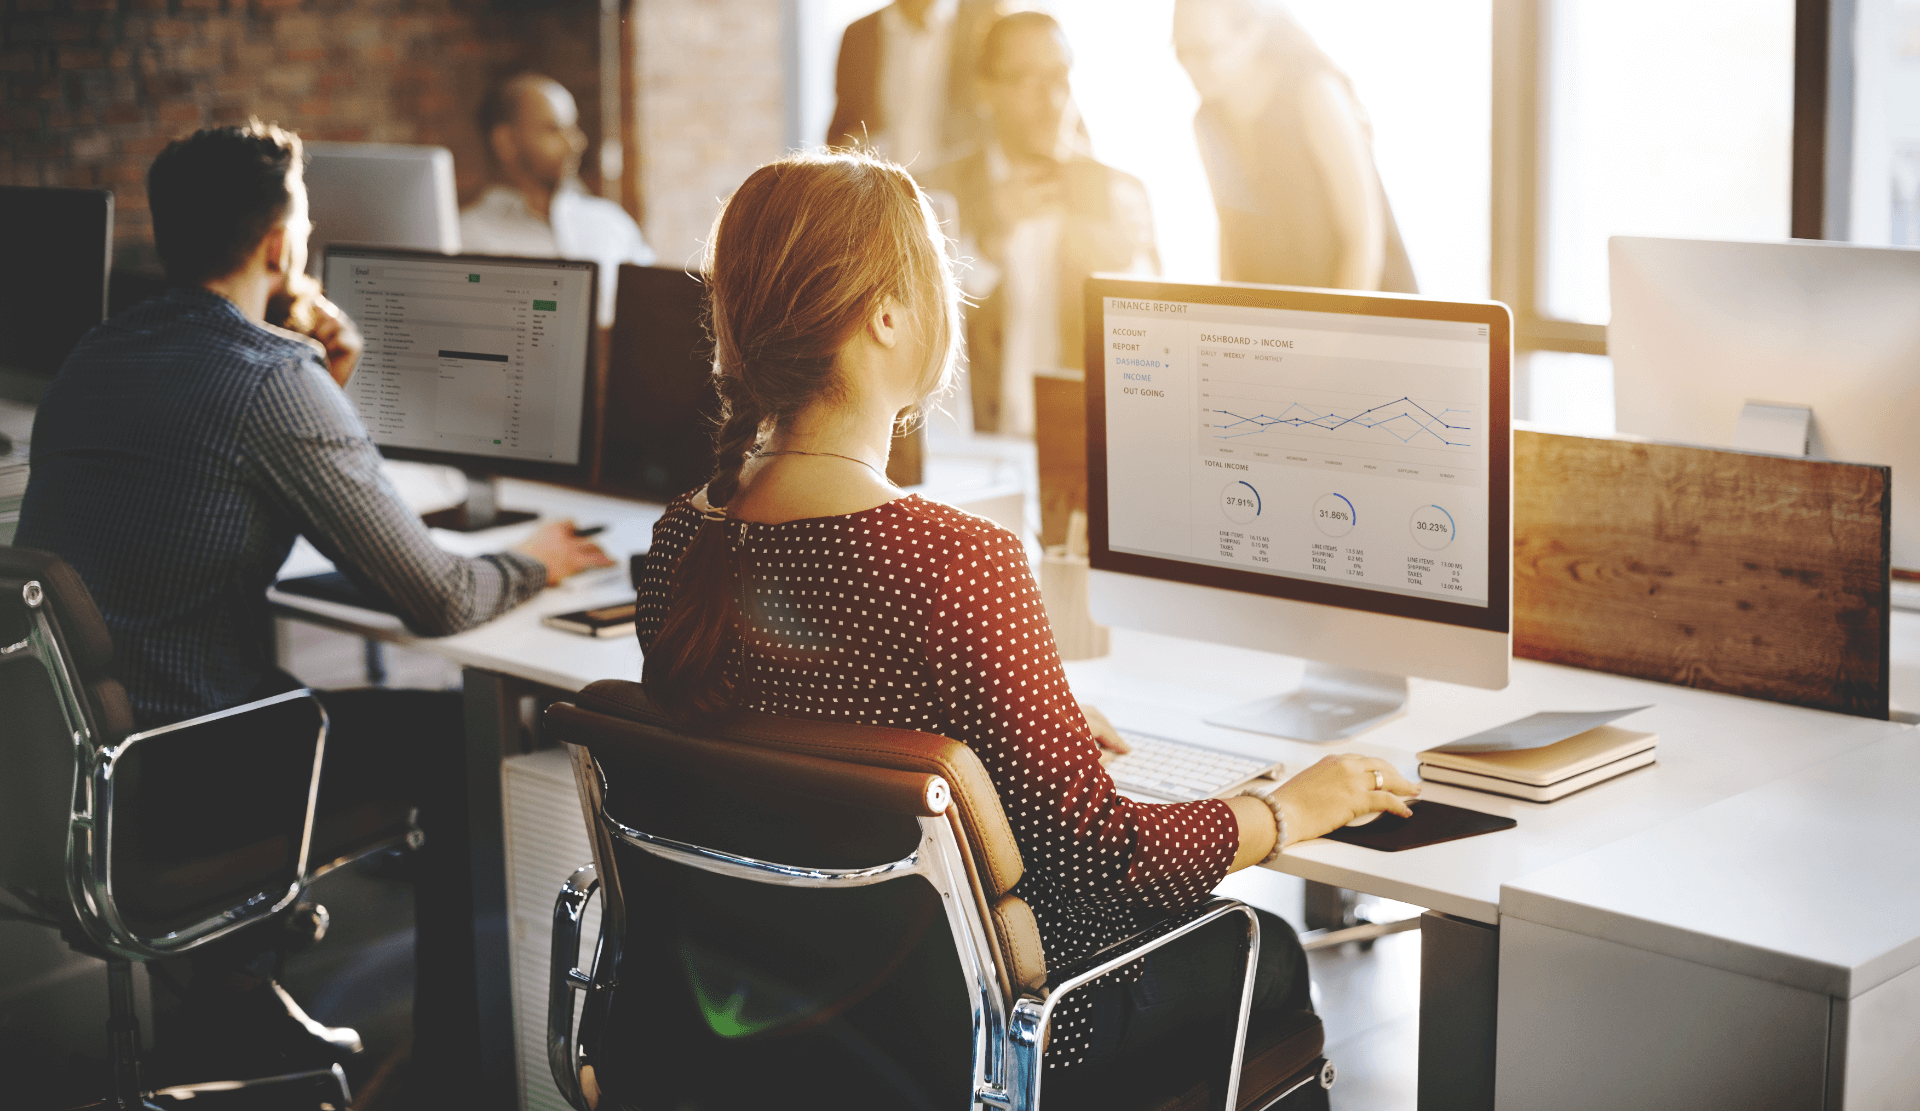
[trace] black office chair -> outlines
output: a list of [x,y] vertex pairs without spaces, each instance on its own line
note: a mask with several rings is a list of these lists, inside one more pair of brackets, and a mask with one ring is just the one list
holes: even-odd
[[[351,1097],[341,1066],[265,1078],[213,1081],[146,1091],[141,1082],[132,962],[176,957],[272,916],[293,904],[316,873],[308,859],[326,728],[325,712],[308,691],[296,691],[176,725],[135,733],[127,693],[111,676],[112,644],[101,616],[74,571],[57,557],[27,549],[0,547],[0,833],[0,887],[13,899],[0,912],[57,929],[72,948],[107,962],[110,1013],[107,1032],[112,1094],[100,1107],[151,1108],[150,1097],[183,1100],[202,1094],[283,1084],[305,1086],[304,1105],[346,1109]],[[223,792],[205,768],[246,766],[246,793]]]
[[[1014,893],[1024,865],[985,768],[967,746],[918,732],[740,714],[716,729],[692,733],[655,713],[638,684],[604,681],[547,710],[547,727],[572,750],[596,859],[566,882],[555,907],[547,1045],[555,1083],[577,1110],[802,1106],[1039,1110],[1049,1024],[1058,1001],[1078,987],[1185,936],[1216,930],[1239,941],[1242,991],[1169,1053],[1107,1070],[1096,1085],[1050,1097],[1048,1111],[1083,1107],[1114,1111],[1255,1111],[1324,1108],[1332,1077],[1317,1016],[1303,1011],[1247,1025],[1259,925],[1244,903],[1216,897],[1079,962],[1048,967],[1031,909]],[[590,970],[578,968],[584,912],[596,890],[604,902]],[[587,996],[575,1036],[576,992]]]

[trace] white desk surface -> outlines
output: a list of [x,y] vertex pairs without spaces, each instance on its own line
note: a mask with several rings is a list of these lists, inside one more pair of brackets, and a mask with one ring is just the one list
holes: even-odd
[[[1275,754],[1294,772],[1329,752],[1358,751],[1390,759],[1412,777],[1420,750],[1541,710],[1599,709],[1654,704],[1621,725],[1660,733],[1659,763],[1551,804],[1536,804],[1438,784],[1425,785],[1424,797],[1519,819],[1515,829],[1399,853],[1384,853],[1325,840],[1296,845],[1276,865],[1279,870],[1488,923],[1498,922],[1501,885],[1900,733],[1905,726],[1515,659],[1511,686],[1498,693],[1415,679],[1408,714],[1348,744],[1306,745],[1203,724],[1204,714],[1283,689],[1299,679],[1301,660],[1115,629],[1109,657],[1066,665],[1076,696],[1099,705],[1119,726],[1258,755]],[[432,652],[462,666],[489,669],[570,691],[604,678],[639,679],[642,653],[631,638],[593,639],[541,626],[541,616],[629,599],[625,557],[646,547],[660,507],[538,484],[505,481],[501,504],[610,526],[599,540],[620,566],[582,575],[479,628],[447,638],[416,638],[391,617],[274,591],[272,600],[321,623]],[[1893,651],[1896,705],[1920,706],[1920,614],[1895,613]],[[476,555],[515,543],[529,526],[474,535],[435,533],[448,548]],[[327,570],[327,562],[303,543],[282,572],[288,576]],[[432,500],[409,489],[409,500]]]
[[[487,669],[571,691],[603,678],[640,679],[641,651],[632,637],[595,639],[543,626],[541,617],[632,600],[627,564],[630,554],[646,551],[663,506],[508,478],[500,482],[500,506],[538,512],[543,518],[571,517],[578,526],[606,525],[596,541],[617,563],[612,569],[582,573],[483,626],[445,638],[422,638],[407,631],[396,617],[272,590],[270,601],[322,623],[357,634],[430,651],[460,666]],[[995,515],[1010,527],[1018,526],[1028,498],[1019,476],[1030,469],[1031,443],[1001,438],[978,438],[928,455],[928,484],[913,489],[926,496]],[[459,494],[449,480],[459,476],[448,468],[389,462],[386,470],[410,506],[420,513],[452,504]],[[472,534],[434,530],[434,538],[443,548],[465,555],[481,555],[517,544],[536,527],[531,523]],[[302,539],[281,569],[281,578],[332,571],[332,564]]]
[[1424,784],[1422,797],[1518,819],[1515,829],[1389,854],[1322,839],[1291,847],[1273,867],[1285,872],[1489,923],[1498,923],[1501,884],[1901,732],[1905,726],[1515,659],[1510,687],[1499,692],[1414,680],[1407,714],[1348,743],[1314,745],[1273,739],[1201,723],[1204,714],[1283,689],[1298,679],[1301,662],[1244,650],[1115,630],[1109,657],[1067,665],[1076,696],[1099,705],[1118,726],[1283,759],[1292,773],[1331,752],[1354,751],[1389,759],[1412,779],[1418,751],[1539,711],[1619,708],[1652,703],[1653,708],[1622,720],[1621,726],[1660,734],[1658,763],[1553,803],[1537,804],[1439,784]]
[[[543,616],[632,600],[627,568],[629,554],[646,550],[662,507],[536,483],[507,480],[501,483],[501,506],[536,511],[547,517],[572,517],[578,526],[605,525],[608,529],[595,539],[615,561],[616,567],[581,574],[482,626],[446,638],[422,638],[407,631],[396,617],[270,589],[272,602],[346,631],[431,652],[458,665],[491,670],[567,690],[577,690],[600,678],[640,679],[641,651],[633,637],[596,639],[546,627],[539,622]],[[449,550],[472,556],[500,550],[522,540],[535,526],[527,524],[470,535],[434,530],[435,541]],[[302,540],[281,570],[282,578],[331,571],[333,565]],[[402,492],[417,509],[429,507],[432,499],[405,487]]]
[[1502,890],[1502,911],[1525,920],[1843,999],[1853,998],[1920,964],[1920,812],[1910,806],[1912,786],[1920,781],[1920,732],[1907,730],[1514,881]]

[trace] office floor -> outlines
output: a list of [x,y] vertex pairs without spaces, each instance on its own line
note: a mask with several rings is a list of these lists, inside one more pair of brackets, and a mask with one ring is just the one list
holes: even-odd
[[[321,1021],[358,1022],[369,1049],[353,1071],[361,1111],[407,1106],[412,1082],[406,1063],[411,955],[410,892],[407,886],[345,870],[328,879],[333,889],[319,892],[338,922],[334,937],[291,963],[288,985]],[[1327,1054],[1339,1073],[1330,1104],[1334,1111],[1410,1111],[1415,1105],[1421,939],[1416,931],[1382,938],[1367,952],[1355,944],[1309,954],[1317,1007],[1325,1022]],[[301,623],[285,622],[281,631],[285,663],[304,682],[323,687],[364,685],[366,679],[362,641]],[[1231,876],[1219,890],[1300,924],[1304,884],[1296,878],[1261,869]],[[384,654],[388,685],[436,688],[458,684],[458,670],[436,657],[389,648]],[[1415,911],[1393,904],[1394,916]]]
[[[1421,936],[1415,931],[1379,938],[1368,951],[1354,943],[1307,954],[1314,983],[1314,1004],[1324,1021],[1326,1058],[1336,1067],[1337,1081],[1330,1094],[1331,1111],[1413,1111],[1416,1101]],[[1240,899],[1300,926],[1305,886],[1301,879],[1261,869],[1251,869],[1229,877],[1216,891]],[[1417,915],[1418,908],[1363,897],[1362,910],[1384,911],[1383,919]]]

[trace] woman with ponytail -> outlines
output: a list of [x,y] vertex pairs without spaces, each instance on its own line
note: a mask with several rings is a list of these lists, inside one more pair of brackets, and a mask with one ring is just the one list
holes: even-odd
[[[902,168],[858,153],[796,155],[759,168],[726,203],[709,242],[707,263],[716,379],[724,407],[712,480],[667,507],[641,570],[638,625],[649,695],[664,711],[697,720],[734,709],[920,730],[969,744],[993,779],[1027,867],[1017,892],[1032,906],[1052,965],[1091,953],[1135,932],[1164,911],[1199,903],[1228,872],[1275,853],[1283,814],[1287,842],[1317,837],[1364,813],[1401,812],[1414,789],[1386,762],[1352,756],[1330,757],[1290,780],[1267,803],[1251,797],[1149,806],[1120,796],[1102,766],[1103,750],[1125,747],[1107,726],[1100,741],[1070,694],[1021,540],[998,525],[896,489],[883,477],[896,421],[947,385],[956,356],[959,293],[927,198]],[[1222,961],[1174,947],[1072,996],[1054,1016],[1049,1067],[1082,1073],[1186,1027],[1239,985]],[[1291,927],[1264,913],[1256,1008],[1308,1009],[1305,962]]]

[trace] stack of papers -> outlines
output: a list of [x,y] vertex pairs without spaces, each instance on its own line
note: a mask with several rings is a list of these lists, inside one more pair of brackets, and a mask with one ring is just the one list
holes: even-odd
[[1611,721],[1649,707],[1644,706],[1612,711],[1540,713],[1418,754],[1422,779],[1533,801],[1549,802],[1655,762],[1658,735],[1611,726]]

